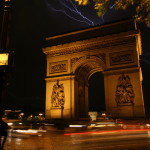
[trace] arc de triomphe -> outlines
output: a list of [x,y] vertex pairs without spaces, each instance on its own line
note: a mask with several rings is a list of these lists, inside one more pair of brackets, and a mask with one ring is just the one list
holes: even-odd
[[131,19],[104,25],[89,28],[52,37],[46,38],[48,45],[47,47],[43,48],[43,52],[46,54],[47,62],[46,85],[46,118],[50,118],[53,119],[58,118],[75,119],[84,118],[88,116],[88,110],[89,106],[88,97],[88,80],[94,73],[98,72],[102,72],[104,77],[105,102],[106,106],[106,112],[110,114],[114,117],[145,117],[144,102],[142,92],[142,75],[140,66],[139,61],[139,55],[141,55],[141,44],[140,33],[136,26],[136,23]]

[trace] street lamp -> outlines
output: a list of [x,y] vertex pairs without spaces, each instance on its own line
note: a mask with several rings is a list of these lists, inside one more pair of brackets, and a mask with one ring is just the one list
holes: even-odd
[[8,32],[9,34],[9,28],[10,14],[11,0],[4,0],[4,2],[3,0],[4,4],[3,8],[4,10],[3,12],[3,16],[1,24],[1,27],[0,32],[1,30],[0,37],[0,66],[4,66],[9,65],[9,61],[8,63],[9,58],[10,48],[9,36]]
[[4,1],[3,11],[3,15],[1,25],[1,27],[0,32],[1,30],[0,37],[0,52],[4,52],[9,51],[10,47],[9,34],[9,28],[10,14],[11,0],[4,0],[3,3]]
[[8,66],[12,63],[10,63],[11,59],[10,58],[12,51],[10,51],[10,47],[9,34],[8,35],[9,31],[9,28],[10,14],[11,0],[3,0],[4,3],[3,8],[3,16],[1,24],[0,35],[0,110],[1,108],[1,104],[2,92],[4,88],[6,81],[6,77],[8,73],[7,70],[11,68]]
[[9,53],[0,53],[0,66],[4,66],[9,64],[8,63]]

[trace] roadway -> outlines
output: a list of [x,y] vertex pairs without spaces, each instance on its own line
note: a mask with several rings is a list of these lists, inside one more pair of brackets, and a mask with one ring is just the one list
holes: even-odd
[[26,133],[10,132],[6,142],[5,145],[4,150],[120,150],[118,149],[127,150],[149,150],[150,148],[150,129],[124,129],[126,130],[120,129],[112,129],[102,130],[101,128],[97,129],[85,129],[87,130],[80,128],[68,128],[60,130],[53,127],[47,127],[45,131],[43,132],[37,132],[29,133],[31,132]]

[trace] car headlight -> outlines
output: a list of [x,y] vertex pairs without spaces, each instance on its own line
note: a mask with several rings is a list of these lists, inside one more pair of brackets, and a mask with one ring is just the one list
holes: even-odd
[[6,124],[10,125],[8,126],[12,126],[14,124],[11,122]]

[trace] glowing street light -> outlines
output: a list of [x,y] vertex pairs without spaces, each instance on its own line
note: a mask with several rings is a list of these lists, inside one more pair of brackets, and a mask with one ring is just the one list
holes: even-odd
[[4,66],[9,64],[8,63],[9,53],[0,53],[0,66]]
[[9,30],[10,13],[11,1],[11,0],[4,0],[4,8],[2,22],[1,26],[0,41],[0,66],[5,66],[9,65],[9,60],[8,62],[9,58],[10,46],[8,34]]
[[7,81],[6,81],[8,77],[8,73],[10,69],[9,65],[10,66],[12,62],[12,59],[11,61],[10,57],[12,53],[12,51],[10,51],[10,47],[9,34],[8,35],[9,31],[9,28],[10,14],[11,0],[3,0],[3,16],[1,24],[0,35],[0,110],[1,108],[1,104],[2,106],[1,102],[3,89],[4,89],[5,85],[7,85]]

